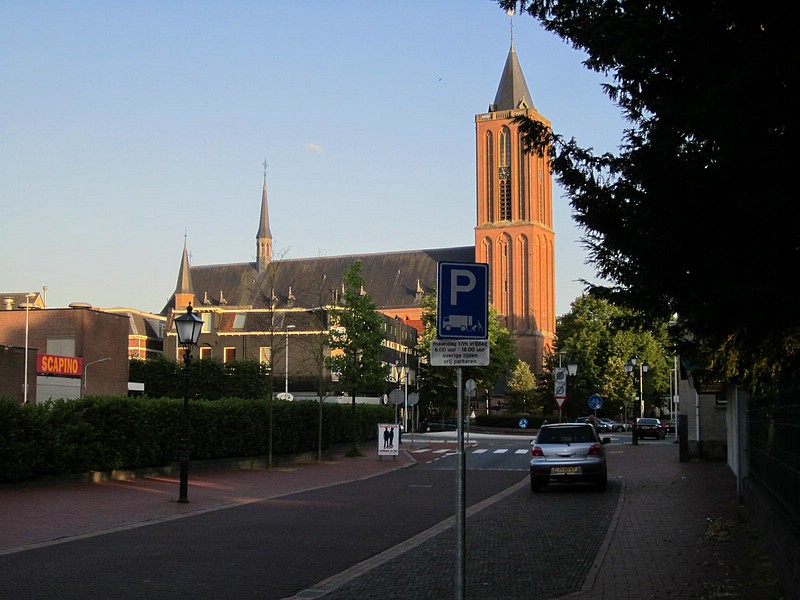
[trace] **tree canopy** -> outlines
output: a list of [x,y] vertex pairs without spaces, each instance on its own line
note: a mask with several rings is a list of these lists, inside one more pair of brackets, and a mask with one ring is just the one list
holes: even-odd
[[503,10],[518,7],[587,55],[584,65],[611,78],[604,89],[629,123],[617,153],[600,155],[535,122],[522,120],[530,146],[540,152],[549,151],[554,172],[567,192],[597,274],[613,284],[597,291],[616,301],[661,318],[678,313],[680,325],[702,346],[712,349],[725,375],[755,382],[796,370],[800,351],[800,317],[790,282],[800,263],[800,203],[796,202],[792,164],[800,120],[796,118],[800,55],[794,46],[794,25],[783,2],[737,3],[713,0],[639,2],[635,0],[497,0]]

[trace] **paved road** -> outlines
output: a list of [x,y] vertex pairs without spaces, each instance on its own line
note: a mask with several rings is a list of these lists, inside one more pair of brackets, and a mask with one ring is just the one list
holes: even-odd
[[[98,536],[0,556],[0,591],[0,597],[13,589],[13,598],[137,599],[146,598],[225,598],[269,600],[283,598],[394,547],[450,518],[455,511],[454,475],[435,468],[395,469],[380,476],[255,502]],[[468,505],[479,503],[521,481],[521,472],[483,470],[471,476],[468,491]]]
[[[255,599],[440,599],[454,596],[454,473],[447,466],[454,443],[425,440],[405,447],[396,461],[336,457],[323,464],[292,465],[270,470],[191,472],[188,505],[175,503],[178,483],[174,475],[118,482],[0,487],[0,599]],[[605,494],[578,487],[552,487],[539,494],[530,494],[525,473],[527,437],[484,439],[473,436],[468,451],[466,600],[546,599],[717,598],[763,599],[781,597],[764,577],[764,562],[755,558],[756,543],[736,510],[734,478],[722,463],[679,463],[672,442],[647,441],[634,449],[621,437],[608,446],[610,482]]]

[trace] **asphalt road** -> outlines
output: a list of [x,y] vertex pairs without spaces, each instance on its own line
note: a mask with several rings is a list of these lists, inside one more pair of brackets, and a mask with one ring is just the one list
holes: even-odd
[[[83,600],[102,599],[216,599],[225,598],[269,600],[287,597],[393,547],[453,516],[455,508],[455,474],[434,460],[413,468],[394,471],[377,477],[202,514],[186,518],[12,554],[0,556],[0,598],[17,600],[66,598]],[[470,470],[467,489],[468,507],[520,482],[525,474],[519,470]]]

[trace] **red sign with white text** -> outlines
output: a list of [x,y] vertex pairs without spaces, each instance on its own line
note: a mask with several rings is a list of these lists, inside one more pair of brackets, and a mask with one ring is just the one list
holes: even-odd
[[37,359],[37,374],[64,376],[69,377],[82,377],[83,358],[42,354],[38,354]]

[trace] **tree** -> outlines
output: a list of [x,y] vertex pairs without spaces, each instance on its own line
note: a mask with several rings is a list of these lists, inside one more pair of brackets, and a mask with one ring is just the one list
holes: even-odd
[[354,456],[360,455],[357,437],[356,397],[358,392],[379,390],[384,386],[389,367],[381,362],[381,354],[383,337],[381,316],[375,311],[375,303],[364,290],[363,267],[360,261],[355,261],[343,274],[344,293],[341,307],[334,308],[331,312],[333,323],[329,331],[329,345],[332,355],[326,358],[326,364],[331,371],[337,373],[341,389],[350,395],[352,400],[352,421],[354,446],[350,454]]
[[505,405],[506,410],[513,413],[527,414],[540,413],[542,409],[541,404],[535,405],[537,394],[537,381],[535,376],[526,362],[518,360],[509,379]]
[[550,369],[557,365],[559,352],[568,361],[575,361],[578,365],[578,375],[567,382],[568,403],[563,408],[572,413],[588,412],[587,400],[594,393],[601,395],[605,401],[601,414],[613,416],[622,411],[624,402],[631,399],[634,393],[633,380],[624,372],[624,364],[634,355],[641,361],[647,361],[650,369],[643,381],[643,394],[648,410],[660,405],[662,395],[669,390],[672,349],[665,322],[654,322],[644,325],[642,316],[627,308],[617,306],[601,298],[585,295],[572,302],[570,312],[560,318],[557,327],[555,353],[549,357]]
[[[437,300],[435,294],[426,294],[422,300],[422,319],[424,331],[418,342],[419,356],[427,358],[420,363],[419,386],[420,394],[425,400],[426,404],[435,406],[443,416],[448,412],[450,407],[455,405],[456,367],[434,367],[430,365],[430,341],[436,338],[436,320]],[[478,390],[493,390],[501,378],[509,374],[516,360],[514,340],[508,330],[500,325],[497,311],[490,304],[488,335],[490,350],[490,365],[483,367],[465,367],[462,372],[463,380],[474,379]]]
[[710,358],[724,376],[742,378],[754,388],[798,371],[800,360],[800,314],[786,277],[800,264],[800,204],[795,201],[794,157],[800,123],[796,117],[800,76],[800,55],[794,47],[794,24],[782,2],[767,2],[756,5],[712,0],[639,2],[635,0],[498,0],[503,10],[516,7],[538,19],[545,27],[587,53],[586,67],[612,77],[605,90],[629,122],[619,153],[598,155],[532,121],[523,120],[528,142],[536,152],[550,152],[553,171],[567,191],[598,274],[613,284],[600,289],[608,297],[658,319],[678,313],[680,325],[704,348],[716,351]]

